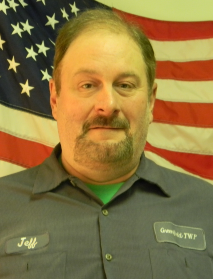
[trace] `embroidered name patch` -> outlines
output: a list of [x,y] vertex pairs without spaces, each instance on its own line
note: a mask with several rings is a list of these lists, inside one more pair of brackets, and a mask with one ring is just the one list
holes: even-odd
[[206,248],[205,234],[203,229],[184,226],[179,226],[174,224],[170,222],[155,222],[154,225],[154,229],[157,241],[160,242],[168,242],[173,243],[179,246],[180,247],[191,249],[200,250],[205,250]]
[[8,240],[6,243],[5,247],[5,251],[7,254],[16,253],[22,253],[31,250],[35,250],[46,246],[49,242],[49,235],[50,234],[46,233],[41,235],[28,236],[24,236]]

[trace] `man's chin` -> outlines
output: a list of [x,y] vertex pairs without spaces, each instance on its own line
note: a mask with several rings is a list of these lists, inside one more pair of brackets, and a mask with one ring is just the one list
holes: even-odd
[[116,139],[109,139],[96,142],[91,140],[83,139],[77,140],[74,151],[74,158],[76,162],[84,164],[91,164],[95,163],[104,164],[112,164],[123,163],[131,159],[133,155],[133,144],[132,137],[130,136],[120,141]]

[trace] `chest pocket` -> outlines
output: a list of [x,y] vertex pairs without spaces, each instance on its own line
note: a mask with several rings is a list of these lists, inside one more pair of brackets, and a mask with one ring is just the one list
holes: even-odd
[[150,249],[150,255],[153,275],[153,279],[160,279],[164,278],[171,279],[211,279],[213,278],[211,258],[207,256],[203,255],[197,255],[192,252],[184,253],[185,251],[182,252],[174,250],[160,249]]
[[60,252],[58,253],[45,254],[25,255],[8,255],[0,258],[0,278],[3,279],[53,279],[51,278],[58,279],[65,279],[65,269],[66,253]]

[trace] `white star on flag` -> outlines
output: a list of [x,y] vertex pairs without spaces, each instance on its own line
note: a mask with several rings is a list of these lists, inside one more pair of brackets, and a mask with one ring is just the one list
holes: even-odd
[[59,23],[59,21],[55,20],[55,12],[52,17],[46,16],[48,18],[48,22],[44,25],[48,26],[46,25],[51,25],[54,30],[55,28],[55,24]]
[[66,11],[64,7],[63,9],[61,9],[63,19],[64,18],[66,18],[67,21],[69,18],[68,13],[67,15]]
[[20,4],[24,7],[29,5],[25,3],[24,0],[19,0]]
[[31,56],[36,62],[36,58],[34,58],[38,55],[35,51],[34,53],[33,46],[31,46],[31,49],[27,48],[24,48],[27,50],[28,54],[26,57],[26,58],[30,58]]
[[49,48],[44,45],[44,41],[43,40],[41,45],[37,44],[36,44],[39,49],[38,53],[42,53],[41,52],[46,56],[46,51],[50,49],[51,48]]
[[29,24],[27,19],[26,23],[22,23],[21,21],[21,23],[23,27],[23,30],[26,31],[31,35],[31,29],[35,28],[34,27],[30,25]]
[[14,55],[12,59],[12,60],[7,59],[7,60],[9,64],[9,68],[7,69],[9,70],[13,69],[16,73],[17,72],[16,69],[16,67],[20,65],[20,63],[16,63],[15,60]]
[[46,80],[49,81],[51,77],[48,73],[47,70],[47,69],[44,71],[41,70],[41,71],[43,75],[43,76],[42,80]]
[[5,41],[1,39],[1,34],[0,36],[0,47],[3,51],[3,45],[5,42]]
[[7,16],[7,11],[6,10],[10,8],[5,4],[5,0],[3,0],[1,4],[0,2],[0,11],[3,11]]
[[12,8],[16,13],[16,7],[20,5],[16,3],[15,4],[14,0],[7,0],[9,4],[10,8]]
[[22,94],[26,93],[30,98],[30,90],[34,89],[34,87],[29,86],[28,82],[28,78],[25,84],[19,83],[21,85],[22,89],[21,95]]
[[45,0],[37,0],[37,2],[42,1],[43,4],[46,5],[45,2]]
[[74,1],[73,5],[69,4],[71,7],[71,12],[76,14],[74,15],[77,16],[77,12],[81,10],[77,8],[75,3]]
[[21,32],[23,32],[23,30],[19,27],[19,23],[16,24],[18,25],[14,25],[12,24],[10,25],[14,28],[14,32],[13,30],[12,35],[17,34],[21,37],[22,37]]

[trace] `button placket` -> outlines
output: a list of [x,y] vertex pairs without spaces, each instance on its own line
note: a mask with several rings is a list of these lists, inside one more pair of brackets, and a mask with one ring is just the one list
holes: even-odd
[[112,231],[111,227],[112,223],[111,209],[105,208],[107,207],[102,207],[99,214],[100,235],[101,241],[101,249],[103,261],[104,268],[106,275],[107,278],[113,278],[111,275],[115,272],[112,270],[116,269],[115,263],[114,260],[115,252],[114,254],[114,249],[112,241],[112,236],[111,238],[110,234]]

